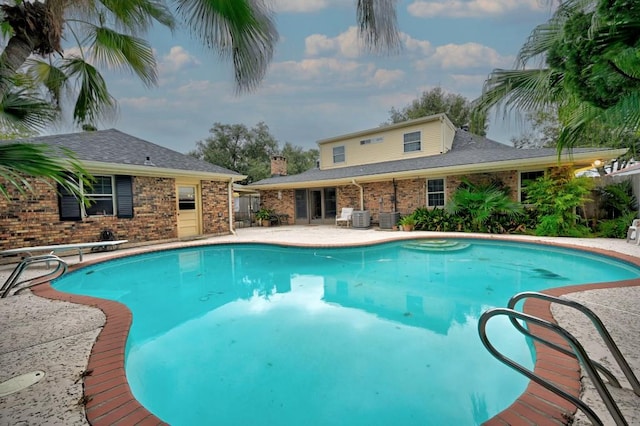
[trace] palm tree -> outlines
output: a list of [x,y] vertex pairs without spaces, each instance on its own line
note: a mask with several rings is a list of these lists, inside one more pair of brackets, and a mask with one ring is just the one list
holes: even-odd
[[[73,104],[73,120],[80,126],[94,126],[97,120],[115,112],[117,102],[110,94],[97,66],[126,69],[137,75],[145,85],[153,86],[157,80],[155,59],[150,44],[142,37],[155,22],[174,30],[179,17],[195,38],[233,64],[236,87],[239,92],[254,89],[263,78],[271,60],[278,37],[271,12],[262,0],[173,0],[173,10],[162,0],[46,0],[40,1],[0,0],[0,23],[8,42],[0,57],[0,126],[11,131],[38,131],[58,116],[64,93],[77,88]],[[357,7],[360,32],[368,46],[376,50],[396,48],[400,42],[396,28],[395,0],[358,0]],[[6,168],[10,161],[20,162],[18,154],[23,153],[32,166],[20,171],[36,176],[49,177],[73,190],[74,180],[64,180],[57,167],[71,162],[43,156],[22,146],[13,147],[13,151],[5,147],[0,153],[0,176],[24,189],[24,182],[13,168]],[[63,39],[76,41],[78,53],[64,55],[61,44]],[[46,87],[47,97],[38,96],[37,87]],[[0,192],[7,195],[1,186]]]
[[495,106],[502,106],[506,113],[516,110],[527,112],[557,108],[561,129],[557,146],[560,153],[563,148],[576,146],[591,126],[602,125],[614,130],[614,136],[630,132],[636,133],[640,128],[640,60],[637,55],[640,44],[640,9],[625,7],[625,0],[567,0],[560,5],[548,22],[535,28],[519,52],[515,69],[511,70],[496,69],[491,73],[485,83],[482,96],[475,101],[481,109],[486,111]]
[[512,218],[518,216],[523,213],[523,208],[521,204],[512,200],[503,186],[501,182],[492,182],[475,184],[464,178],[463,182],[460,186],[452,195],[451,199],[446,206],[446,211],[452,214],[463,216],[469,219],[474,231],[486,232],[491,218],[497,215],[502,215]]
[[[155,22],[174,30],[178,20],[185,24],[193,36],[233,64],[236,87],[239,92],[254,89],[263,78],[271,60],[278,37],[271,12],[262,0],[175,0],[171,9],[164,1],[148,0],[107,1],[81,0],[49,0],[28,2],[20,0],[11,0],[0,3],[1,22],[10,28],[8,43],[0,58],[0,100],[10,92],[20,71],[24,70],[33,81],[46,87],[54,105],[58,106],[66,89],[78,87],[74,102],[73,117],[78,124],[95,124],[96,120],[115,111],[116,103],[108,91],[104,80],[95,65],[119,68],[131,71],[139,77],[143,83],[150,86],[157,82],[156,65],[150,44],[142,37]],[[400,44],[396,27],[395,0],[359,0],[357,4],[357,17],[361,35],[372,49],[394,49]],[[63,39],[75,41],[79,52],[69,55],[63,54],[61,43]],[[38,55],[42,59],[27,59],[33,54]]]

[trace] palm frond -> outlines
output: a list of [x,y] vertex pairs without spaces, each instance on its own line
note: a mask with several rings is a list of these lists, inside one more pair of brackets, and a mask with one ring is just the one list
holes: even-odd
[[[52,182],[59,184],[68,191],[80,199],[86,201],[82,194],[80,181],[85,184],[90,186],[93,178],[84,168],[70,150],[57,151],[50,146],[43,144],[19,143],[0,144],[0,177],[4,179],[8,185],[14,186],[21,194],[34,190],[25,176],[31,176],[52,186]],[[0,193],[5,197],[9,196],[6,186],[0,184]]]
[[74,107],[73,114],[73,118],[76,123],[95,123],[99,118],[114,116],[117,111],[117,105],[116,100],[112,97],[108,91],[106,83],[102,76],[96,68],[81,58],[73,57],[61,59],[63,62],[60,68],[67,74],[70,79],[75,79],[78,86],[77,98]]
[[94,31],[90,39],[92,57],[98,64],[113,68],[126,69],[136,74],[147,87],[157,84],[156,62],[154,57],[152,48],[146,40],[129,35],[120,33],[106,27],[94,27]]
[[557,101],[560,89],[559,87],[562,79],[562,75],[550,69],[512,70],[505,70],[499,69],[493,71],[485,82],[482,95],[474,101],[480,111],[487,111],[494,106],[502,105],[506,111],[512,109],[518,109],[526,111],[545,108]]
[[397,24],[396,7],[397,0],[358,0],[357,5],[357,19],[360,35],[364,40],[367,47],[375,51],[384,51],[393,52],[399,50],[400,46],[400,42]]
[[274,52],[275,44],[279,38],[278,33],[272,20],[271,13],[261,0],[176,0],[177,10],[187,24],[193,36],[202,40],[206,46],[218,52],[222,58],[230,59],[234,66],[234,73],[237,91],[253,90],[259,84],[265,74]]
[[27,75],[37,84],[43,84],[52,97],[56,105],[59,105],[62,98],[62,92],[68,78],[62,70],[51,63],[36,59],[31,58],[26,61],[25,65]]
[[539,57],[544,61],[544,56],[549,50],[563,35],[562,24],[556,19],[552,19],[545,23],[538,25],[531,33],[524,44],[519,51],[516,60],[516,68],[525,68],[528,62],[534,58]]
[[20,133],[27,132],[37,132],[41,131],[57,119],[59,115],[59,111],[56,107],[29,90],[19,88],[5,94],[0,101],[0,125],[3,129]]
[[173,30],[176,24],[173,14],[163,1],[153,0],[99,0],[87,2],[75,2],[68,6],[68,17],[77,17],[85,22],[101,26],[105,23],[117,29],[133,34],[139,34],[147,32],[152,26],[156,22]]

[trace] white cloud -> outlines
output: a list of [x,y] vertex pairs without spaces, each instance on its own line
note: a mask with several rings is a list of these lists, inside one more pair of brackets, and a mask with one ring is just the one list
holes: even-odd
[[121,106],[129,107],[140,110],[144,110],[153,108],[164,107],[169,104],[168,99],[164,98],[138,97],[136,98],[120,98],[118,101]]
[[331,2],[327,0],[274,0],[272,3],[272,7],[274,11],[278,12],[301,13],[306,13],[315,12],[327,8]]
[[401,70],[395,70],[379,69],[375,71],[375,72],[370,81],[376,86],[381,87],[389,86],[393,83],[397,82],[402,81],[405,75],[405,72]]
[[182,84],[175,89],[175,92],[181,95],[206,95],[213,92],[219,88],[219,86],[212,82],[207,80],[190,80],[183,84]]
[[496,68],[508,66],[513,62],[513,58],[501,56],[495,49],[476,43],[468,43],[464,44],[449,44],[437,47],[433,55],[428,58],[416,62],[415,67],[420,70],[437,67],[444,69],[464,69],[480,67]]
[[169,53],[161,57],[158,64],[160,75],[174,73],[182,70],[200,65],[200,61],[181,46],[174,46],[170,48]]
[[[314,34],[305,38],[305,56],[319,56],[323,54],[337,53],[346,58],[356,58],[360,56],[363,45],[360,37],[359,37],[357,28],[353,26],[346,31],[332,38],[322,34]],[[402,43],[407,51],[414,52],[424,55],[431,53],[433,49],[430,41],[416,39],[405,33],[401,33],[400,36]]]
[[483,85],[488,75],[478,74],[473,75],[471,74],[450,74],[449,76],[459,87],[472,88],[479,92]]
[[277,63],[272,65],[270,75],[286,76],[300,80],[309,80],[321,78],[326,79],[338,77],[352,77],[362,69],[368,67],[355,61],[346,61],[333,58],[319,58],[317,59],[306,59],[298,62],[294,61],[289,61]]
[[443,17],[443,16],[456,18],[471,17],[485,18],[492,15],[493,16],[505,15],[518,10],[524,10],[538,12],[546,10],[551,10],[551,5],[547,2],[540,0],[457,0],[431,1],[417,0],[410,4],[407,9],[410,14],[416,17],[422,18]]
[[345,57],[350,58],[354,58],[359,56],[361,51],[361,44],[356,27],[352,26],[346,31],[333,38],[330,38],[324,35],[316,34],[309,36],[305,39],[305,56],[316,56],[326,52],[336,52]]
[[406,50],[410,51],[414,51],[425,55],[430,54],[433,50],[430,42],[425,40],[420,40],[413,38],[407,34],[401,32],[400,37],[404,46]]

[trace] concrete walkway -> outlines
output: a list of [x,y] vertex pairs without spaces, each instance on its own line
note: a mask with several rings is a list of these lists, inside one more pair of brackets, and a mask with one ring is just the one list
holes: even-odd
[[[84,412],[82,378],[92,346],[105,321],[104,314],[96,308],[40,298],[27,291],[0,301],[0,382],[31,371],[42,370],[47,374],[40,382],[20,391],[0,398],[0,425],[18,424],[77,425],[87,424]],[[455,237],[461,234],[418,232],[409,233],[374,230],[338,229],[332,226],[284,226],[269,228],[240,228],[236,235],[214,237],[185,242],[173,242],[119,250],[114,252],[89,254],[85,255],[85,263],[95,260],[160,249],[216,243],[235,242],[265,242],[300,245],[354,245],[405,238],[428,237]],[[627,287],[618,289],[593,290],[570,294],[569,298],[578,300],[600,315],[637,375],[640,376],[640,287]],[[561,307],[554,307],[553,313],[560,324],[576,335],[585,346],[593,358],[612,368],[618,377],[623,377],[587,321],[574,311]],[[621,240],[601,239],[545,238],[519,236],[508,238],[523,241],[537,241],[598,249],[633,257],[640,258],[640,247]],[[613,391],[630,424],[640,424],[640,398],[632,393],[626,380],[621,380],[624,389]],[[587,401],[608,424],[612,422],[598,395],[586,379],[583,400]],[[4,282],[15,265],[2,265],[0,269],[0,282]],[[45,267],[34,267],[26,276],[41,272]],[[580,412],[575,424],[588,424]],[[74,255],[65,259],[72,265],[77,263],[78,257]]]

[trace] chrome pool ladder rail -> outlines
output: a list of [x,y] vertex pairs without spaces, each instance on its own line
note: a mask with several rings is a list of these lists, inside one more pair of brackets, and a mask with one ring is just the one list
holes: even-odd
[[568,393],[557,386],[499,352],[490,342],[486,334],[486,324],[493,316],[502,315],[532,323],[548,329],[563,337],[573,349],[576,357],[583,366],[587,374],[592,381],[615,422],[619,426],[627,426],[628,424],[590,359],[582,346],[574,336],[562,327],[537,317],[511,309],[503,308],[495,308],[486,311],[480,316],[478,327],[479,336],[486,349],[497,359],[506,365],[519,372],[548,390],[568,401],[580,409],[594,425],[603,425],[602,421],[594,411],[580,399]]
[[[32,284],[35,285],[45,281],[44,278],[48,281],[59,277],[66,273],[68,265],[64,260],[53,254],[43,254],[45,255],[29,256],[25,257],[16,267],[0,289],[0,298],[4,298],[7,297],[12,289],[21,284],[37,280],[42,280]],[[57,264],[56,268],[44,274],[31,278],[20,281],[18,280],[24,271],[30,266],[37,263],[46,263],[48,268],[50,262],[55,261]],[[19,288],[16,292],[26,288],[31,287],[31,285]]]
[[[621,352],[603,323],[599,317],[589,308],[578,302],[553,296],[547,294],[536,292],[522,292],[513,296],[509,301],[507,307],[510,309],[515,309],[516,304],[521,300],[528,298],[534,298],[556,303],[573,308],[581,312],[590,319],[592,323],[616,361],[631,386],[633,391],[636,395],[640,396],[640,382]],[[534,335],[527,330],[512,317],[510,317],[511,324],[522,333],[562,353],[576,358],[575,354],[553,343]],[[612,386],[621,388],[619,382],[609,370],[594,360],[590,360],[593,365],[604,375]]]

